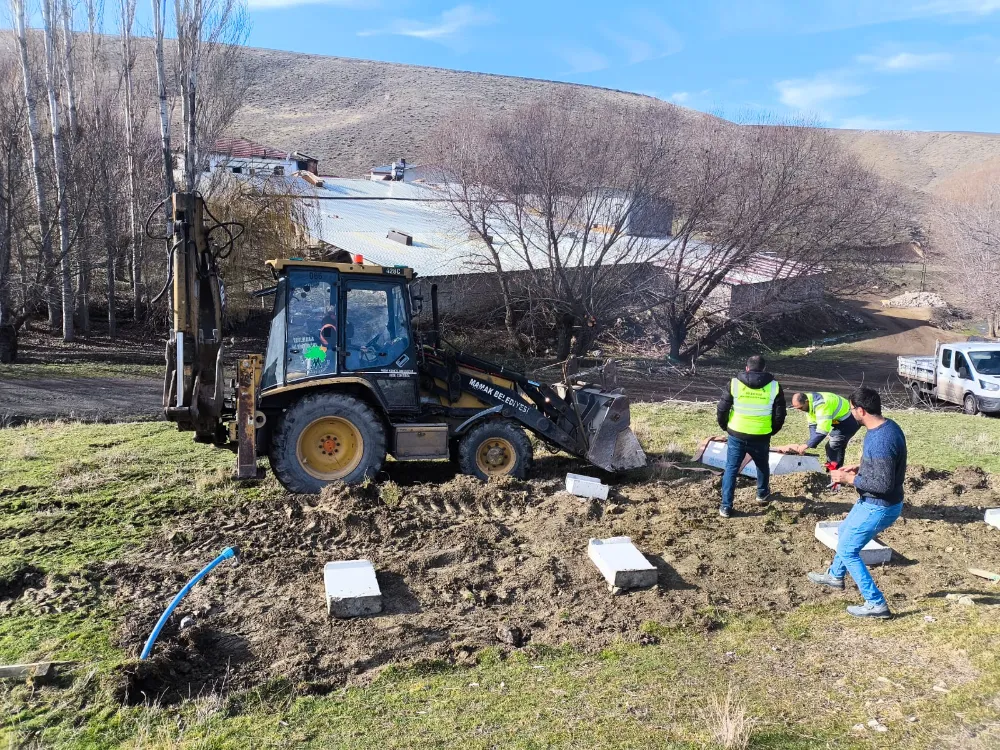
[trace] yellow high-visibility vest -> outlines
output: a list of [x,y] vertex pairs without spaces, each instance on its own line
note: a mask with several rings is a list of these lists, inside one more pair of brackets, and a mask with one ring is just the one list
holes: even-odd
[[807,394],[808,406],[808,424],[815,425],[818,433],[827,434],[832,430],[833,425],[844,419],[849,415],[851,408],[850,401],[830,392],[812,392]]
[[773,380],[762,388],[751,388],[735,378],[731,380],[731,392],[734,404],[730,412],[728,427],[735,432],[751,435],[770,435],[773,429],[772,422],[772,410],[779,391],[779,384]]

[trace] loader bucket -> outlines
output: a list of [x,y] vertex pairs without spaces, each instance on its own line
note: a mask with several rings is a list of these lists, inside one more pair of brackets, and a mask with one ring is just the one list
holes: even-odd
[[622,471],[646,466],[646,456],[630,426],[630,403],[627,397],[620,393],[607,393],[592,387],[586,387],[577,392],[578,401],[584,408],[581,418],[589,439],[589,449],[585,457],[593,464],[608,471]]

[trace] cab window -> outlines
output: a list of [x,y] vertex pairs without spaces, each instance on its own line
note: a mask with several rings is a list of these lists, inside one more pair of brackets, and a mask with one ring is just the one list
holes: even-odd
[[357,281],[351,282],[346,293],[345,366],[346,370],[362,370],[388,367],[405,355],[410,346],[409,327],[403,287],[400,285]]
[[334,271],[299,270],[290,272],[288,276],[286,358],[286,381],[336,373],[338,327],[337,288],[338,274]]
[[961,352],[957,352],[955,358],[955,369],[959,377],[966,380],[971,379],[971,370],[965,357]]
[[952,350],[948,349],[943,349],[941,355],[941,363],[942,367],[947,368],[951,368],[952,356]]
[[260,386],[262,390],[284,383],[285,348],[285,321],[286,279],[280,279],[276,287],[269,335],[265,355],[264,366]]

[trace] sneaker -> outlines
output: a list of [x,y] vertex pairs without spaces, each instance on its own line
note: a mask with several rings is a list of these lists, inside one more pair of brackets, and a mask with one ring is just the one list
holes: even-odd
[[768,492],[765,496],[757,496],[757,502],[763,505],[769,504],[771,500],[772,493]]
[[892,616],[887,604],[875,605],[866,601],[864,605],[856,606],[848,606],[847,611],[850,615],[861,618],[890,619]]
[[844,590],[845,587],[844,578],[837,578],[826,572],[822,573],[808,572],[808,578],[812,583],[827,586],[839,590]]
[[719,516],[723,518],[727,519],[731,518],[732,514],[732,509],[724,507],[720,507],[719,512]]

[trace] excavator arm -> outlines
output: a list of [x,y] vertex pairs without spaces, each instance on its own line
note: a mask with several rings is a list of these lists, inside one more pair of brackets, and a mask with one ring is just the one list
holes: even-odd
[[[171,293],[172,331],[166,346],[166,369],[163,393],[163,406],[166,419],[175,422],[180,430],[194,431],[196,439],[205,442],[218,442],[228,439],[223,426],[226,417],[224,399],[222,322],[224,293],[217,262],[226,256],[235,238],[231,225],[213,220],[213,226],[206,225],[206,217],[212,218],[202,197],[197,192],[174,193],[170,199],[171,210],[167,238],[170,265],[168,283]],[[216,230],[221,230],[223,237],[215,238]]]

